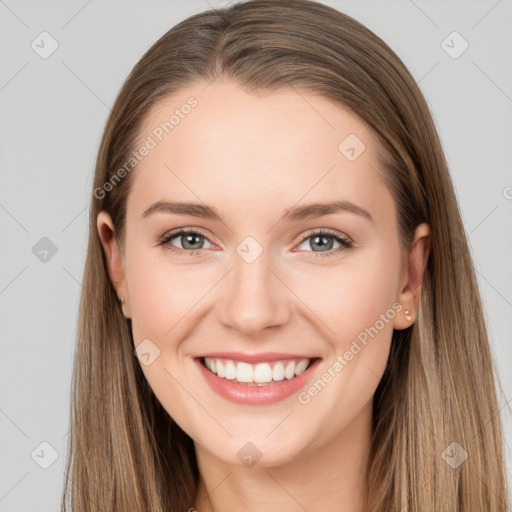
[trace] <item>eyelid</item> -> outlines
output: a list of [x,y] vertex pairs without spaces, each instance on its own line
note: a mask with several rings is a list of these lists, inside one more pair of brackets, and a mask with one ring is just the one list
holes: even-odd
[[159,238],[159,242],[162,243],[167,240],[168,241],[178,235],[192,233],[196,233],[200,235],[210,242],[213,245],[219,246],[219,244],[214,243],[211,239],[202,228],[190,226],[189,227],[179,228],[174,229],[166,232]]
[[313,228],[307,231],[306,234],[302,235],[300,242],[301,243],[309,238],[314,235],[323,234],[342,239],[348,242],[353,242],[350,238],[342,233],[332,229],[328,228]]

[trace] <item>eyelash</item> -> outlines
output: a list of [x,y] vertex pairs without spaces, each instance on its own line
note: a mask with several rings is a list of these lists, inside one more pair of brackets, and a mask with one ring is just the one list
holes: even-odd
[[[353,248],[353,243],[347,238],[342,237],[335,233],[325,229],[320,229],[302,238],[299,245],[310,238],[313,238],[317,236],[331,238],[340,243],[341,247],[327,251],[316,252],[314,251],[307,251],[313,253],[317,257],[331,257],[338,254],[339,252]],[[202,249],[194,250],[187,250],[178,248],[169,243],[171,240],[181,235],[188,234],[197,234],[212,243],[208,238],[199,231],[191,229],[182,229],[177,231],[165,234],[159,241],[158,244],[179,255],[187,254],[190,256],[196,256]]]

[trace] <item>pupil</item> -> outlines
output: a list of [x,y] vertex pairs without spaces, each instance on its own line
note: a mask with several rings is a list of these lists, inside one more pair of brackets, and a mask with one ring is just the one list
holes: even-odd
[[[184,236],[185,242],[185,244],[183,244],[183,247],[187,248],[188,245],[193,245],[194,243],[193,239],[196,239],[196,244],[199,242],[197,241],[200,237],[200,236],[193,234],[189,234]],[[196,247],[191,247],[194,248]]]
[[[328,249],[332,248],[333,240],[328,237],[321,236],[317,236],[313,239],[315,244],[316,244],[320,247],[322,251],[328,250]],[[329,242],[323,244],[319,242],[320,240],[324,242],[329,239]]]

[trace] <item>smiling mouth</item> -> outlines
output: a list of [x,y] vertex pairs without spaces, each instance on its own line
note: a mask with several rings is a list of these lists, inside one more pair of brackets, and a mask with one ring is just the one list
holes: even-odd
[[268,386],[292,380],[306,371],[314,362],[321,358],[300,358],[259,363],[254,364],[223,358],[212,358],[202,357],[198,359],[206,369],[218,377],[233,383],[250,386]]

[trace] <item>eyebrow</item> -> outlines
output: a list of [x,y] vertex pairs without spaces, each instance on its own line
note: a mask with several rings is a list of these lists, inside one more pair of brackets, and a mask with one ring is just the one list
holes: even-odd
[[358,206],[351,202],[343,200],[326,203],[320,203],[308,204],[303,206],[295,207],[286,210],[283,216],[283,220],[288,221],[297,221],[307,219],[313,217],[318,217],[334,213],[347,212],[359,215],[374,223],[374,220],[370,213],[362,207]]
[[179,214],[205,218],[210,218],[215,220],[222,221],[222,217],[219,211],[215,208],[204,204],[196,203],[179,202],[157,201],[151,205],[148,209],[143,212],[142,217],[147,217],[155,213],[160,212],[175,214]]
[[[298,206],[287,209],[282,216],[282,220],[291,222],[303,220],[314,217],[318,217],[335,213],[347,212],[359,215],[374,223],[373,217],[367,210],[348,201],[343,200],[326,203],[313,203],[301,206]],[[142,217],[147,217],[158,212],[187,215],[203,218],[207,218],[219,221],[223,221],[223,217],[219,211],[214,207],[205,204],[181,202],[157,201],[142,213]]]

